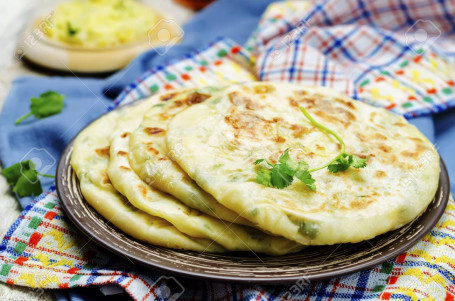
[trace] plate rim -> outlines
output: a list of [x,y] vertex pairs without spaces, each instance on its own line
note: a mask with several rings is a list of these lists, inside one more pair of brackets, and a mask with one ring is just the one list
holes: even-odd
[[[411,239],[399,245],[399,247],[378,258],[360,263],[354,266],[345,268],[340,268],[326,272],[322,271],[315,275],[304,275],[284,277],[262,277],[249,278],[246,276],[220,275],[214,275],[193,271],[181,270],[158,263],[149,262],[142,258],[130,253],[126,254],[109,243],[100,238],[82,222],[68,205],[69,201],[65,194],[69,192],[69,188],[64,185],[62,178],[66,169],[70,169],[72,173],[75,173],[72,167],[69,163],[65,162],[65,158],[71,154],[74,141],[78,134],[67,144],[58,162],[56,178],[56,190],[62,207],[66,215],[73,225],[86,236],[103,248],[121,257],[126,257],[133,262],[143,267],[187,278],[203,280],[251,284],[251,283],[268,285],[275,284],[287,284],[294,283],[298,280],[303,278],[312,282],[338,277],[357,272],[370,268],[396,257],[408,250],[416,244],[433,229],[444,213],[449,201],[450,189],[450,184],[449,177],[446,166],[442,158],[440,158],[440,165],[441,169],[438,186],[435,196],[441,193],[442,203],[437,207],[437,211],[432,215],[429,223],[423,225],[424,229],[418,233]],[[129,237],[138,243],[151,248],[164,248],[145,243],[123,232],[117,228],[108,221],[108,227]],[[87,204],[90,210],[94,211],[106,223],[106,219],[102,216],[91,206]],[[428,207],[416,218],[416,220],[427,213]],[[187,251],[173,250],[179,252],[185,252]],[[397,231],[401,228],[391,231]],[[77,183],[79,182],[76,175]]]

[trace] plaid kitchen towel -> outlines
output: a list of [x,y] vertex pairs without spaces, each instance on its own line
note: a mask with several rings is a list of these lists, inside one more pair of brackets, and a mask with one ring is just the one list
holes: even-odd
[[395,112],[410,117],[440,112],[455,105],[455,2],[439,0],[361,1],[355,0],[326,0],[316,5],[308,6],[297,2],[281,3],[269,6],[256,31],[246,45],[257,55],[256,72],[261,81],[290,81],[312,86],[327,86],[349,95],[353,98],[390,109]]
[[443,216],[434,229],[412,249],[393,260],[388,261],[369,270],[308,285],[303,279],[289,286],[266,286],[219,283],[204,281],[189,280],[144,270],[125,259],[112,255],[106,256],[106,252],[92,243],[90,239],[81,235],[68,221],[61,208],[53,186],[49,191],[43,194],[29,205],[10,228],[0,245],[0,280],[7,283],[32,287],[57,288],[69,288],[79,286],[110,284],[117,284],[124,288],[128,294],[136,300],[176,300],[162,296],[178,297],[182,300],[354,300],[374,299],[385,300],[440,300],[453,301],[455,293],[455,267],[453,258],[455,253],[455,203],[451,200]]
[[[263,80],[297,81],[307,84],[329,86],[349,94],[357,99],[386,107],[408,117],[442,110],[451,106],[452,83],[450,44],[449,37],[452,29],[453,5],[442,1],[331,1],[313,5],[294,2],[278,3],[269,7],[246,49],[228,40],[220,40],[201,52],[190,55],[170,64],[155,67],[124,91],[113,106],[124,104],[160,91],[176,87],[228,82],[240,82],[255,79],[254,75]],[[272,286],[240,285],[202,281],[191,281],[142,270],[125,259],[110,255],[93,244],[90,239],[82,236],[68,223],[55,194],[54,187],[30,204],[9,230],[0,247],[0,280],[12,284],[34,287],[57,288],[106,284],[119,284],[136,300],[165,299],[162,293],[173,287],[171,297],[179,297],[183,300],[330,300],[334,298],[344,300],[376,299],[423,300],[455,300],[455,267],[453,263],[455,256],[455,204],[451,201],[437,226],[421,241],[406,253],[375,268],[346,276],[308,285],[298,281],[292,286]],[[444,33],[424,49],[412,41],[403,40],[403,26],[422,16],[434,16],[439,28],[444,28]],[[302,30],[302,21],[313,24]],[[391,91],[397,96],[392,98],[383,94]]]

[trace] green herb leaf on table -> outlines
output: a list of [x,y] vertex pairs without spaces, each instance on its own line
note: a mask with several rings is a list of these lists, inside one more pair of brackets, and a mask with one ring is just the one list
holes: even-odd
[[336,173],[344,171],[350,167],[357,168],[363,168],[367,166],[367,160],[359,157],[353,154],[349,154],[345,152],[345,144],[341,137],[334,132],[318,122],[302,107],[299,107],[301,111],[308,120],[316,127],[332,136],[340,143],[341,147],[340,153],[333,159],[327,163],[319,167],[308,170],[309,166],[305,161],[296,162],[289,156],[289,148],[284,151],[280,156],[277,164],[273,164],[264,159],[259,159],[254,162],[255,166],[264,162],[268,165],[262,164],[257,172],[257,183],[270,187],[282,189],[292,184],[294,177],[300,180],[309,188],[314,191],[316,190],[315,180],[310,173],[326,168],[332,173]]
[[59,113],[61,112],[64,106],[64,100],[65,96],[54,91],[48,91],[41,94],[39,98],[37,97],[33,97],[29,100],[31,101],[30,112],[18,119],[15,123],[16,125],[20,123],[30,116],[34,116],[39,119],[45,118]]
[[42,188],[39,176],[53,177],[54,176],[42,174],[36,171],[35,166],[32,160],[27,160],[14,164],[9,167],[2,170],[1,173],[6,179],[9,185],[13,187],[13,191],[21,197],[30,196],[36,196],[42,193]]

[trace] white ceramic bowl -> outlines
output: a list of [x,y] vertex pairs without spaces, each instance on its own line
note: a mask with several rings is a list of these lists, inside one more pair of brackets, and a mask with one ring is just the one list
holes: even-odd
[[[33,63],[49,68],[70,72],[87,73],[97,73],[114,71],[123,68],[134,58],[139,54],[147,50],[162,46],[169,47],[179,42],[183,36],[183,32],[179,25],[173,21],[160,15],[157,22],[151,25],[147,36],[142,40],[137,41],[112,47],[100,48],[87,48],[79,46],[74,46],[52,40],[43,33],[43,26],[40,26],[45,20],[41,18],[36,21],[24,31],[16,52],[16,57],[24,56]],[[162,53],[163,49],[157,49],[158,53]]]

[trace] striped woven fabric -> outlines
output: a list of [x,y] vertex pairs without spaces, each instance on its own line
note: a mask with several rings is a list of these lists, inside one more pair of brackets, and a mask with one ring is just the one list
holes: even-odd
[[136,300],[165,300],[160,292],[172,287],[171,294],[181,300],[356,300],[370,299],[389,300],[454,300],[455,290],[455,265],[453,260],[455,252],[455,204],[452,199],[443,216],[434,229],[421,241],[407,252],[394,259],[368,270],[346,276],[308,285],[303,280],[291,285],[273,286],[240,285],[188,280],[143,270],[124,259],[110,254],[93,244],[90,239],[81,235],[68,221],[59,205],[59,200],[55,193],[55,187],[44,193],[25,209],[9,230],[0,245],[0,280],[7,283],[32,287],[55,288],[68,288],[79,286],[110,284],[119,284]]
[[455,105],[455,42],[455,5],[453,1],[433,0],[367,1],[349,0],[325,0],[316,5],[307,5],[294,1],[271,5],[264,15],[257,30],[246,45],[257,57],[255,72],[262,81],[289,81],[302,83],[306,85],[327,86],[347,94],[356,99],[365,101],[377,106],[382,106],[409,117],[439,112]]
[[[256,79],[300,82],[305,84],[329,86],[349,94],[357,99],[386,107],[409,117],[439,111],[453,105],[453,63],[450,50],[453,46],[447,38],[453,25],[454,5],[441,1],[349,1],[325,1],[317,5],[293,1],[271,5],[262,19],[257,30],[244,48],[228,40],[219,40],[202,51],[151,70],[126,89],[116,102],[115,106],[128,103],[161,91],[177,87],[250,81]],[[374,268],[339,278],[305,285],[303,281],[287,286],[238,285],[203,281],[192,281],[143,270],[123,258],[119,258],[96,246],[90,239],[83,236],[67,221],[55,193],[55,187],[35,200],[12,225],[0,245],[0,282],[31,287],[58,288],[116,283],[123,287],[136,301],[162,299],[164,289],[173,288],[171,297],[179,297],[183,300],[357,300],[365,299],[397,300],[454,300],[455,290],[455,203],[451,200],[442,218],[434,229],[412,249],[396,258]],[[412,20],[429,17],[445,32],[422,50],[422,43],[406,42],[405,29],[413,26]]]

